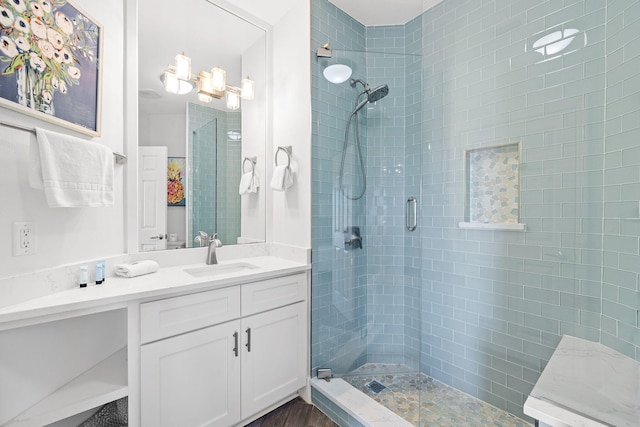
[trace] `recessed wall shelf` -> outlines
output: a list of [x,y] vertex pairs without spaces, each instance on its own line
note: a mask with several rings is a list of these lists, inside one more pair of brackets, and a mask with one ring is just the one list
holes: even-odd
[[7,423],[5,427],[40,427],[69,417],[116,400],[128,395],[127,376],[127,348],[125,347],[77,377]]
[[525,230],[525,225],[519,222],[520,205],[520,144],[516,142],[503,145],[466,150],[464,155],[466,184],[464,221],[459,223],[459,228],[472,229],[501,230],[510,230],[521,231]]

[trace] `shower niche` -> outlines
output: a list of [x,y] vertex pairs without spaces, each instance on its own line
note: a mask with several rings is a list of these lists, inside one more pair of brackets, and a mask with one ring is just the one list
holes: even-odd
[[465,185],[466,183],[464,221],[459,223],[459,228],[467,228],[501,230],[525,230],[525,225],[520,222],[520,161],[521,157],[520,142],[466,150],[464,154],[465,170]]

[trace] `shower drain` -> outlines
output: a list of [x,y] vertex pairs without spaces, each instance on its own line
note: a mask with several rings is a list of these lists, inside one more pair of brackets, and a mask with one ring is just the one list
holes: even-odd
[[386,388],[386,387],[377,381],[372,381],[366,386],[369,388],[375,393],[379,393]]

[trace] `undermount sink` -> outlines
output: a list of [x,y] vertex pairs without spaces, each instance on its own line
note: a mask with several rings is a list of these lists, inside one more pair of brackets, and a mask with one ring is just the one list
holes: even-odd
[[201,267],[187,269],[183,270],[188,274],[194,277],[203,277],[244,272],[259,268],[255,265],[243,262],[238,263],[222,264],[209,265]]

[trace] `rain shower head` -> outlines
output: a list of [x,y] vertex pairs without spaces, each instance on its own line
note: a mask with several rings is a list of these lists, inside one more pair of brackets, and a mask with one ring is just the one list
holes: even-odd
[[376,102],[381,99],[388,95],[389,92],[389,88],[387,84],[383,84],[367,92],[368,94],[368,102],[372,103]]
[[357,83],[360,83],[364,88],[363,92],[360,95],[366,94],[368,96],[364,100],[357,104],[355,108],[353,113],[356,113],[368,103],[374,103],[387,96],[389,92],[389,88],[387,84],[380,85],[372,90],[367,82],[360,79],[350,79],[350,86],[355,87]]

